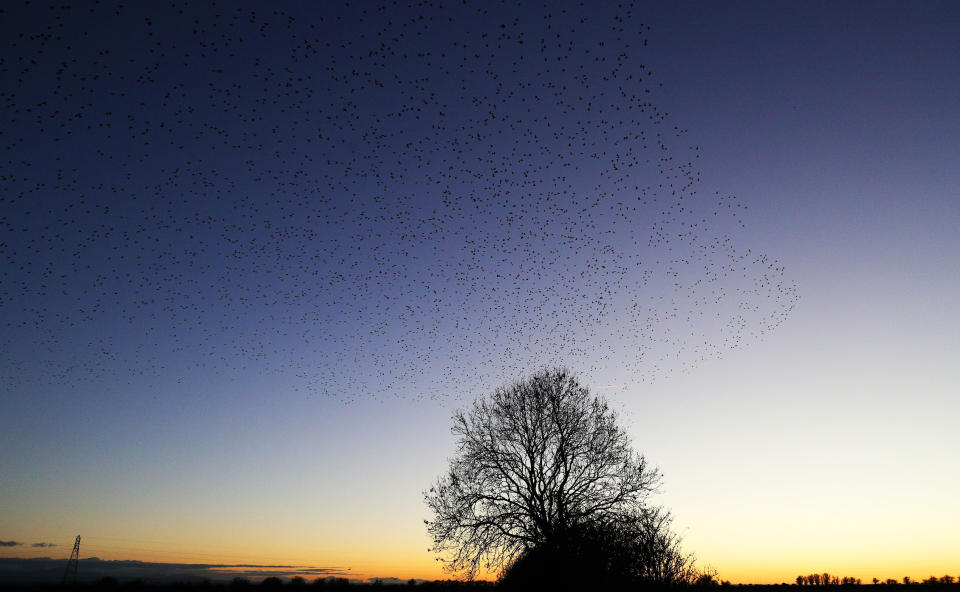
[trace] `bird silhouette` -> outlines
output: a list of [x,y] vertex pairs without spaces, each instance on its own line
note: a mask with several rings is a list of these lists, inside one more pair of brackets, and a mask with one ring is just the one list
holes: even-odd
[[0,62],[3,164],[0,176],[0,303],[4,321],[0,381],[7,389],[38,382],[59,385],[182,380],[197,373],[284,375],[302,392],[344,400],[392,395],[430,399],[469,395],[542,365],[564,364],[595,375],[614,372],[634,382],[659,379],[758,340],[785,320],[799,297],[780,262],[739,245],[745,206],[734,196],[702,190],[696,141],[655,104],[658,86],[643,59],[649,29],[634,2],[596,6],[571,2],[542,4],[333,2],[280,9],[265,3],[169,2],[128,4],[104,1],[73,4],[26,2],[3,6]]

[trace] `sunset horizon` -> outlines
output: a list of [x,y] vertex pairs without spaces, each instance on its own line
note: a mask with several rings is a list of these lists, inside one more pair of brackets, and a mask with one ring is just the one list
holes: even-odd
[[[417,562],[401,559],[386,562],[387,567],[377,568],[378,563],[369,561],[338,565],[329,561],[317,561],[324,556],[293,555],[286,556],[263,554],[254,551],[232,555],[210,549],[178,550],[167,553],[81,553],[80,560],[123,563],[142,562],[142,566],[130,567],[118,577],[108,568],[94,567],[93,575],[80,576],[82,581],[95,581],[108,576],[124,581],[140,579],[146,582],[159,581],[198,581],[204,578],[227,582],[237,577],[249,577],[254,583],[263,578],[278,576],[287,579],[299,576],[311,581],[328,577],[344,578],[361,583],[379,579],[405,582],[411,579],[427,581],[457,579],[455,574],[447,573],[433,565],[434,561],[418,566]],[[828,573],[833,577],[859,579],[862,585],[873,585],[873,577],[882,585],[893,579],[899,586],[907,576],[912,583],[919,584],[931,577],[951,576],[960,580],[960,575],[949,570],[942,573],[935,569],[943,564],[935,560],[917,566],[900,569],[895,564],[873,570],[863,567],[847,569],[843,566],[804,567],[794,560],[795,568],[786,567],[748,568],[743,573],[730,568],[719,572],[718,582],[728,582],[733,585],[796,585],[797,576]],[[47,579],[39,578],[35,581],[58,581],[68,558],[70,544],[57,545],[67,553],[61,557],[40,548],[27,551],[31,543],[23,543],[26,553],[8,555],[5,551],[0,557],[0,578],[9,574],[1,563],[7,559],[49,559],[57,562],[58,570]],[[189,578],[181,576],[184,569],[201,567],[203,572],[190,572]],[[496,573],[486,573],[480,580],[496,581]],[[105,549],[102,542],[91,547]],[[273,556],[275,560],[254,559]]]
[[596,581],[615,586],[798,585],[798,577],[826,573],[866,584],[960,576],[960,363],[960,2],[555,2],[539,3],[336,1],[316,3],[84,2],[7,2],[0,15],[0,582],[119,580],[346,578],[358,581],[501,579],[503,589]]

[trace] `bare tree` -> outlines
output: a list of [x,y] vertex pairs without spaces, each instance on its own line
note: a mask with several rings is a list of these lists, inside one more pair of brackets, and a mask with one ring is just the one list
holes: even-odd
[[462,572],[471,579],[479,569],[501,570],[525,552],[564,547],[575,534],[591,529],[637,533],[630,529],[642,521],[669,515],[650,513],[646,502],[662,478],[643,456],[633,451],[627,433],[617,424],[616,415],[603,399],[591,395],[567,370],[545,370],[507,388],[498,389],[488,398],[476,400],[468,410],[455,413],[452,431],[458,438],[458,448],[447,473],[424,494],[434,518],[425,522],[436,552],[444,555],[447,571]]
[[672,517],[670,513],[660,508],[653,508],[641,513],[639,521],[627,526],[627,532],[630,539],[626,548],[632,551],[632,565],[634,570],[631,580],[664,585],[693,584],[705,576],[709,576],[711,580],[716,576],[715,572],[698,570],[695,566],[695,558],[692,553],[684,552],[681,548],[681,538],[671,529]]

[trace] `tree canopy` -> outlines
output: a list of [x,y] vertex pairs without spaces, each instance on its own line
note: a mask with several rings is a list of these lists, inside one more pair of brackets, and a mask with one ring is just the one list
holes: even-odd
[[[452,431],[458,438],[457,451],[447,471],[424,495],[434,518],[425,522],[436,552],[442,554],[448,570],[474,575],[481,569],[503,571],[523,560],[532,565],[575,554],[577,561],[585,562],[588,549],[602,549],[607,570],[618,554],[638,578],[652,578],[657,569],[676,572],[678,563],[690,568],[690,557],[678,553],[676,537],[669,533],[670,514],[647,503],[661,481],[661,473],[632,448],[628,433],[618,424],[616,414],[604,399],[593,395],[566,369],[542,371],[475,401],[468,409],[454,413]],[[668,561],[664,549],[674,552]],[[646,554],[643,567],[636,564]]]

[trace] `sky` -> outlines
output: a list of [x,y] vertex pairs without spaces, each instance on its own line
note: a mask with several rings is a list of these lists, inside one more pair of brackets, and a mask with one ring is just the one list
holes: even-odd
[[455,451],[450,415],[469,401],[547,365],[566,365],[615,406],[637,449],[665,473],[658,501],[671,509],[686,547],[731,582],[775,583],[822,571],[864,579],[960,575],[957,401],[960,275],[960,114],[960,8],[949,2],[794,3],[736,2],[524,6],[327,5],[324,9],[259,4],[134,6],[18,4],[3,8],[0,240],[0,351],[0,542],[0,557],[68,557],[75,535],[82,535],[81,557],[175,563],[292,565],[355,577],[443,578],[426,534],[423,494]]

